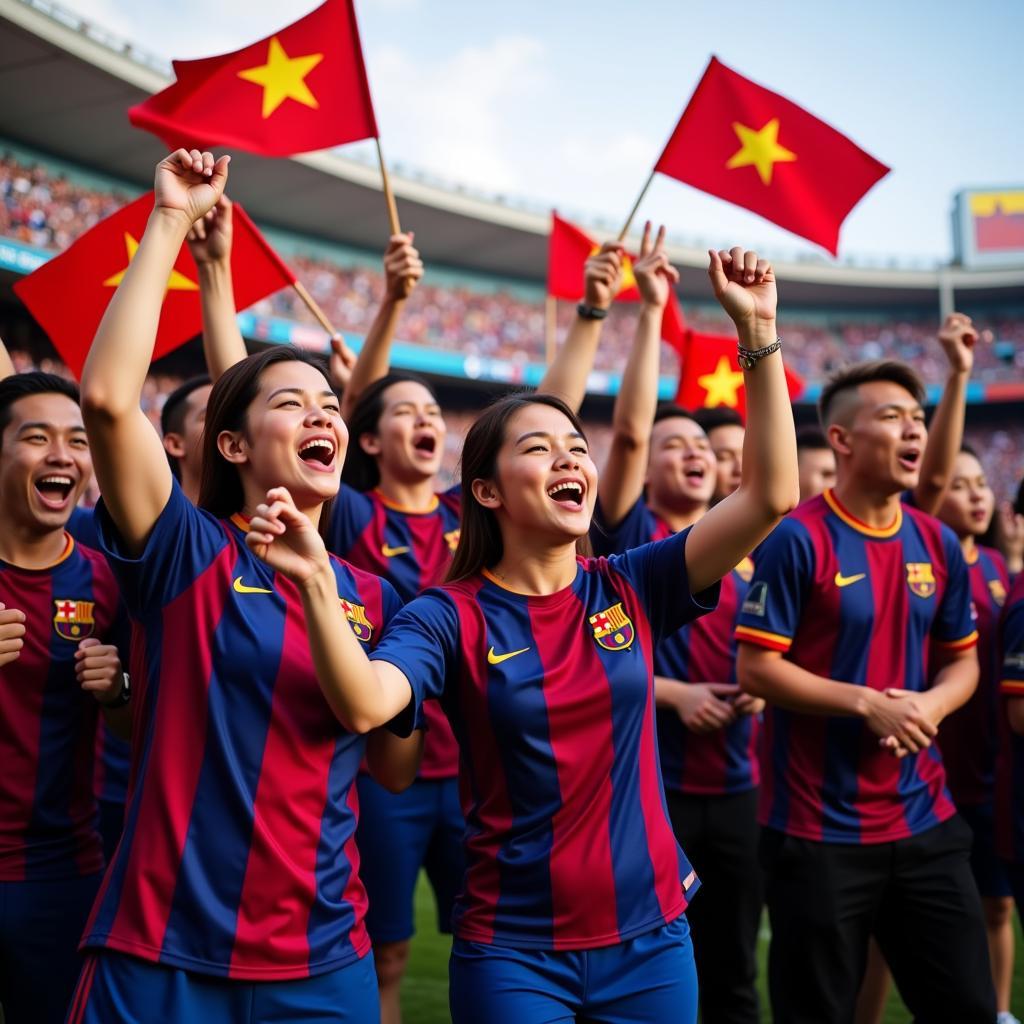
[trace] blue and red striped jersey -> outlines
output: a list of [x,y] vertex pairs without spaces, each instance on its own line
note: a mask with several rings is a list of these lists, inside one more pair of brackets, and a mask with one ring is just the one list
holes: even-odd
[[[726,795],[748,791],[760,782],[760,770],[756,755],[760,720],[755,716],[744,715],[725,728],[701,734],[688,731],[673,708],[657,708],[657,722],[660,764],[664,786],[672,790],[693,795]],[[749,557],[721,581],[720,601],[715,609],[658,642],[655,654],[655,674],[688,683],[735,683],[735,627],[754,567]],[[598,504],[591,533],[591,543],[597,555],[619,553],[672,535],[672,528],[640,498],[615,528],[607,527]]]
[[549,596],[528,596],[509,591],[490,573],[428,591],[405,608],[371,658],[393,663],[410,679],[417,707],[427,697],[440,697],[460,743],[460,787],[466,824],[467,871],[452,921],[456,935],[467,940],[514,947],[568,950],[615,944],[662,925],[683,912],[698,883],[673,834],[658,773],[654,713],[653,666],[655,641],[715,606],[717,586],[693,598],[688,589],[684,553],[687,531],[610,559],[580,559],[573,584]]
[[992,548],[975,547],[973,560],[968,563],[972,599],[977,614],[978,652],[980,671],[978,686],[968,702],[941,723],[938,739],[947,775],[947,784],[957,806],[977,806],[991,803],[994,791],[995,764],[998,750],[998,623],[1009,589],[1009,577],[1002,555]]
[[[408,510],[392,502],[379,491],[361,492],[343,484],[335,503],[327,540],[329,550],[353,565],[387,580],[394,587],[403,603],[407,603],[425,589],[442,583],[459,539],[461,503],[461,489],[457,486],[436,496],[429,510],[418,512]],[[458,773],[458,747],[449,722],[437,704],[432,702],[425,706],[424,713],[427,729],[419,775],[423,779],[454,778]]]
[[[788,660],[824,678],[883,690],[892,687],[921,692],[927,685],[927,654],[930,640],[958,650],[976,644],[967,569],[955,534],[936,519],[902,504],[888,529],[872,528],[845,510],[829,490],[789,514],[758,550],[754,578],[742,609],[736,633],[739,640],[782,652]],[[765,715],[760,812],[761,824],[805,839],[844,843],[874,843],[894,840],[922,832],[955,814],[937,746],[899,760],[879,746],[878,739],[860,718],[804,714],[769,705]]]
[[[104,947],[192,971],[237,979],[278,980],[303,977],[335,969],[364,955],[370,944],[363,924],[366,903],[354,838],[358,809],[354,782],[365,747],[364,738],[348,733],[335,718],[317,682],[297,587],[251,554],[244,541],[245,519],[219,520],[191,505],[176,484],[139,558],[128,556],[102,503],[97,514],[102,542],[118,576],[134,625],[132,652],[133,710],[132,780],[122,839],[106,875],[86,930],[85,947]],[[332,559],[341,603],[356,636],[371,648],[400,604],[390,584]]]
[[[130,760],[130,743],[114,734],[101,714],[98,720],[96,740],[94,788],[96,799],[124,804],[126,799]],[[79,543],[95,549],[100,545],[96,531],[94,509],[77,507],[72,512],[67,524],[67,530]],[[121,648],[122,665],[127,671],[129,663],[128,638],[126,630],[123,642],[114,640]]]
[[[998,853],[1004,859],[1018,864],[1024,862],[1024,736],[1011,730],[1004,707],[1000,709],[999,722],[1000,739],[996,777],[996,840]],[[1004,702],[1009,699],[1024,700],[1024,572],[1016,577],[1004,609],[999,628],[999,664],[997,672],[999,691]]]
[[18,658],[0,669],[0,881],[68,878],[93,873],[103,869],[102,847],[96,828],[97,809],[93,789],[94,746],[100,707],[92,695],[83,692],[75,674],[75,653],[81,640],[91,636],[110,643],[118,631],[119,599],[115,579],[101,553],[80,545],[67,533],[65,551],[56,564],[35,571],[0,562],[0,600],[7,608],[20,609],[26,616],[24,645]]

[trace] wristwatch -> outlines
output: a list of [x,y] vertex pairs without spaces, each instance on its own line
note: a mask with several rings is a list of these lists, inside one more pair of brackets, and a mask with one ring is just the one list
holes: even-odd
[[117,709],[125,706],[130,702],[131,698],[130,680],[128,673],[122,672],[122,686],[117,696],[112,700],[105,702],[100,702],[102,707],[109,709]]
[[597,321],[605,319],[609,313],[607,308],[591,306],[582,302],[577,305],[577,314],[581,319]]
[[781,349],[781,338],[777,338],[774,343],[759,349],[748,349],[741,346],[737,347],[737,362],[742,370],[750,371],[754,369],[758,361]]

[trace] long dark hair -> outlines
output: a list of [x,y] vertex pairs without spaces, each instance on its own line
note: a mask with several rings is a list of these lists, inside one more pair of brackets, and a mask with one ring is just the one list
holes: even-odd
[[[245,431],[248,408],[258,394],[263,373],[270,365],[287,362],[301,362],[313,367],[322,373],[329,386],[330,379],[325,361],[303,350],[289,346],[278,346],[250,356],[233,365],[214,384],[208,402],[202,442],[202,463],[198,506],[221,518],[227,518],[243,509],[244,503],[244,489],[238,467],[224,459],[218,447],[218,438],[222,431]],[[320,517],[321,533],[329,522],[334,498],[324,502]]]
[[392,372],[372,383],[361,394],[348,421],[350,440],[349,450],[343,467],[342,480],[354,489],[363,492],[369,491],[377,487],[380,481],[378,458],[364,451],[359,439],[365,434],[374,434],[378,432],[380,419],[384,409],[384,392],[393,384],[408,382],[420,384],[437,400],[436,394],[430,383],[418,375],[402,372]]
[[[585,438],[584,428],[571,408],[554,395],[533,392],[508,395],[496,401],[481,413],[468,432],[464,442],[461,460],[461,484],[462,496],[460,538],[445,580],[452,582],[473,577],[483,569],[495,566],[503,556],[503,541],[498,521],[494,512],[477,502],[473,495],[472,484],[476,479],[493,480],[496,474],[498,454],[505,441],[508,423],[515,414],[531,405],[546,405],[564,414],[577,432]],[[585,537],[578,547],[581,553],[589,553]]]

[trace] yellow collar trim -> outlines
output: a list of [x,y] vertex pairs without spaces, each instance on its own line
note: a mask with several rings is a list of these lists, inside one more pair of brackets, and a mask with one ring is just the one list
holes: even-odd
[[827,489],[823,494],[824,499],[832,511],[845,523],[857,531],[867,536],[877,538],[888,538],[894,536],[899,530],[902,524],[902,504],[898,505],[893,522],[887,527],[879,528],[873,527],[854,516],[842,506],[831,489]]
[[400,504],[388,498],[383,492],[375,488],[373,492],[386,507],[392,510],[410,514],[426,514],[432,512],[438,507],[439,499],[436,494],[432,495],[431,501],[426,508],[421,509],[408,507]]

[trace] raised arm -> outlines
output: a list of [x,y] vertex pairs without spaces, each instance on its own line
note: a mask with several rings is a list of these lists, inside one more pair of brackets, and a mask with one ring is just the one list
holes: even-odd
[[197,265],[203,323],[203,351],[211,379],[215,381],[231,366],[245,358],[247,354],[244,341],[237,324],[231,265],[233,230],[232,203],[226,195],[222,195],[215,207],[193,224],[187,236],[190,250]]
[[949,363],[949,373],[938,405],[929,426],[928,440],[922,460],[919,482],[913,493],[915,506],[931,515],[936,513],[952,477],[955,460],[962,444],[965,418],[967,387],[973,365],[974,347],[980,337],[970,318],[961,313],[953,313],[947,316],[940,329],[938,337]]
[[642,493],[647,466],[650,436],[656,410],[662,316],[672,289],[678,280],[678,273],[669,263],[664,250],[665,228],[661,227],[653,244],[649,222],[645,227],[639,258],[633,269],[643,302],[632,349],[627,360],[613,412],[613,433],[608,458],[600,477],[599,492],[603,521],[610,529],[618,526]]
[[[578,411],[585,396],[587,379],[593,366],[604,320],[582,317],[577,313],[566,338],[538,386],[538,391],[555,395],[565,401],[574,411]],[[621,286],[623,249],[619,242],[608,242],[595,254],[586,261],[584,273],[584,305],[596,310],[608,310]]]
[[[709,511],[692,528],[686,547],[687,569],[692,593],[697,593],[728,573],[741,559],[750,553],[800,500],[794,420],[780,351],[756,360],[752,368],[743,370],[748,422],[743,445],[743,479],[738,489]],[[715,295],[737,327],[740,347],[756,351],[775,344],[777,296],[774,271],[769,263],[738,247],[728,252],[710,252],[709,274]]]
[[82,411],[91,446],[94,469],[103,498],[128,550],[139,553],[170,494],[173,479],[159,438],[140,407],[140,397],[151,359],[167,281],[190,226],[214,206],[225,188],[229,156],[215,161],[211,154],[180,149],[161,162],[156,171],[154,208],[137,252],[104,315],[86,361],[81,382]]
[[7,349],[1,337],[0,340],[0,380],[1,380],[15,373],[15,368]]
[[298,510],[285,487],[268,490],[267,502],[258,506],[245,541],[255,554],[295,583],[302,597],[307,634],[320,687],[338,720],[351,731],[362,734],[388,722],[408,707],[413,695],[409,681],[401,671],[386,662],[370,662],[345,617],[338,598],[337,583],[324,543],[311,521]]
[[392,344],[396,335],[398,320],[407,300],[424,273],[424,266],[419,253],[413,246],[414,233],[392,235],[384,255],[385,293],[382,303],[366,335],[358,357],[346,381],[334,380],[336,386],[343,385],[342,404],[342,417],[348,419],[360,396],[368,386],[386,375],[389,370]]

